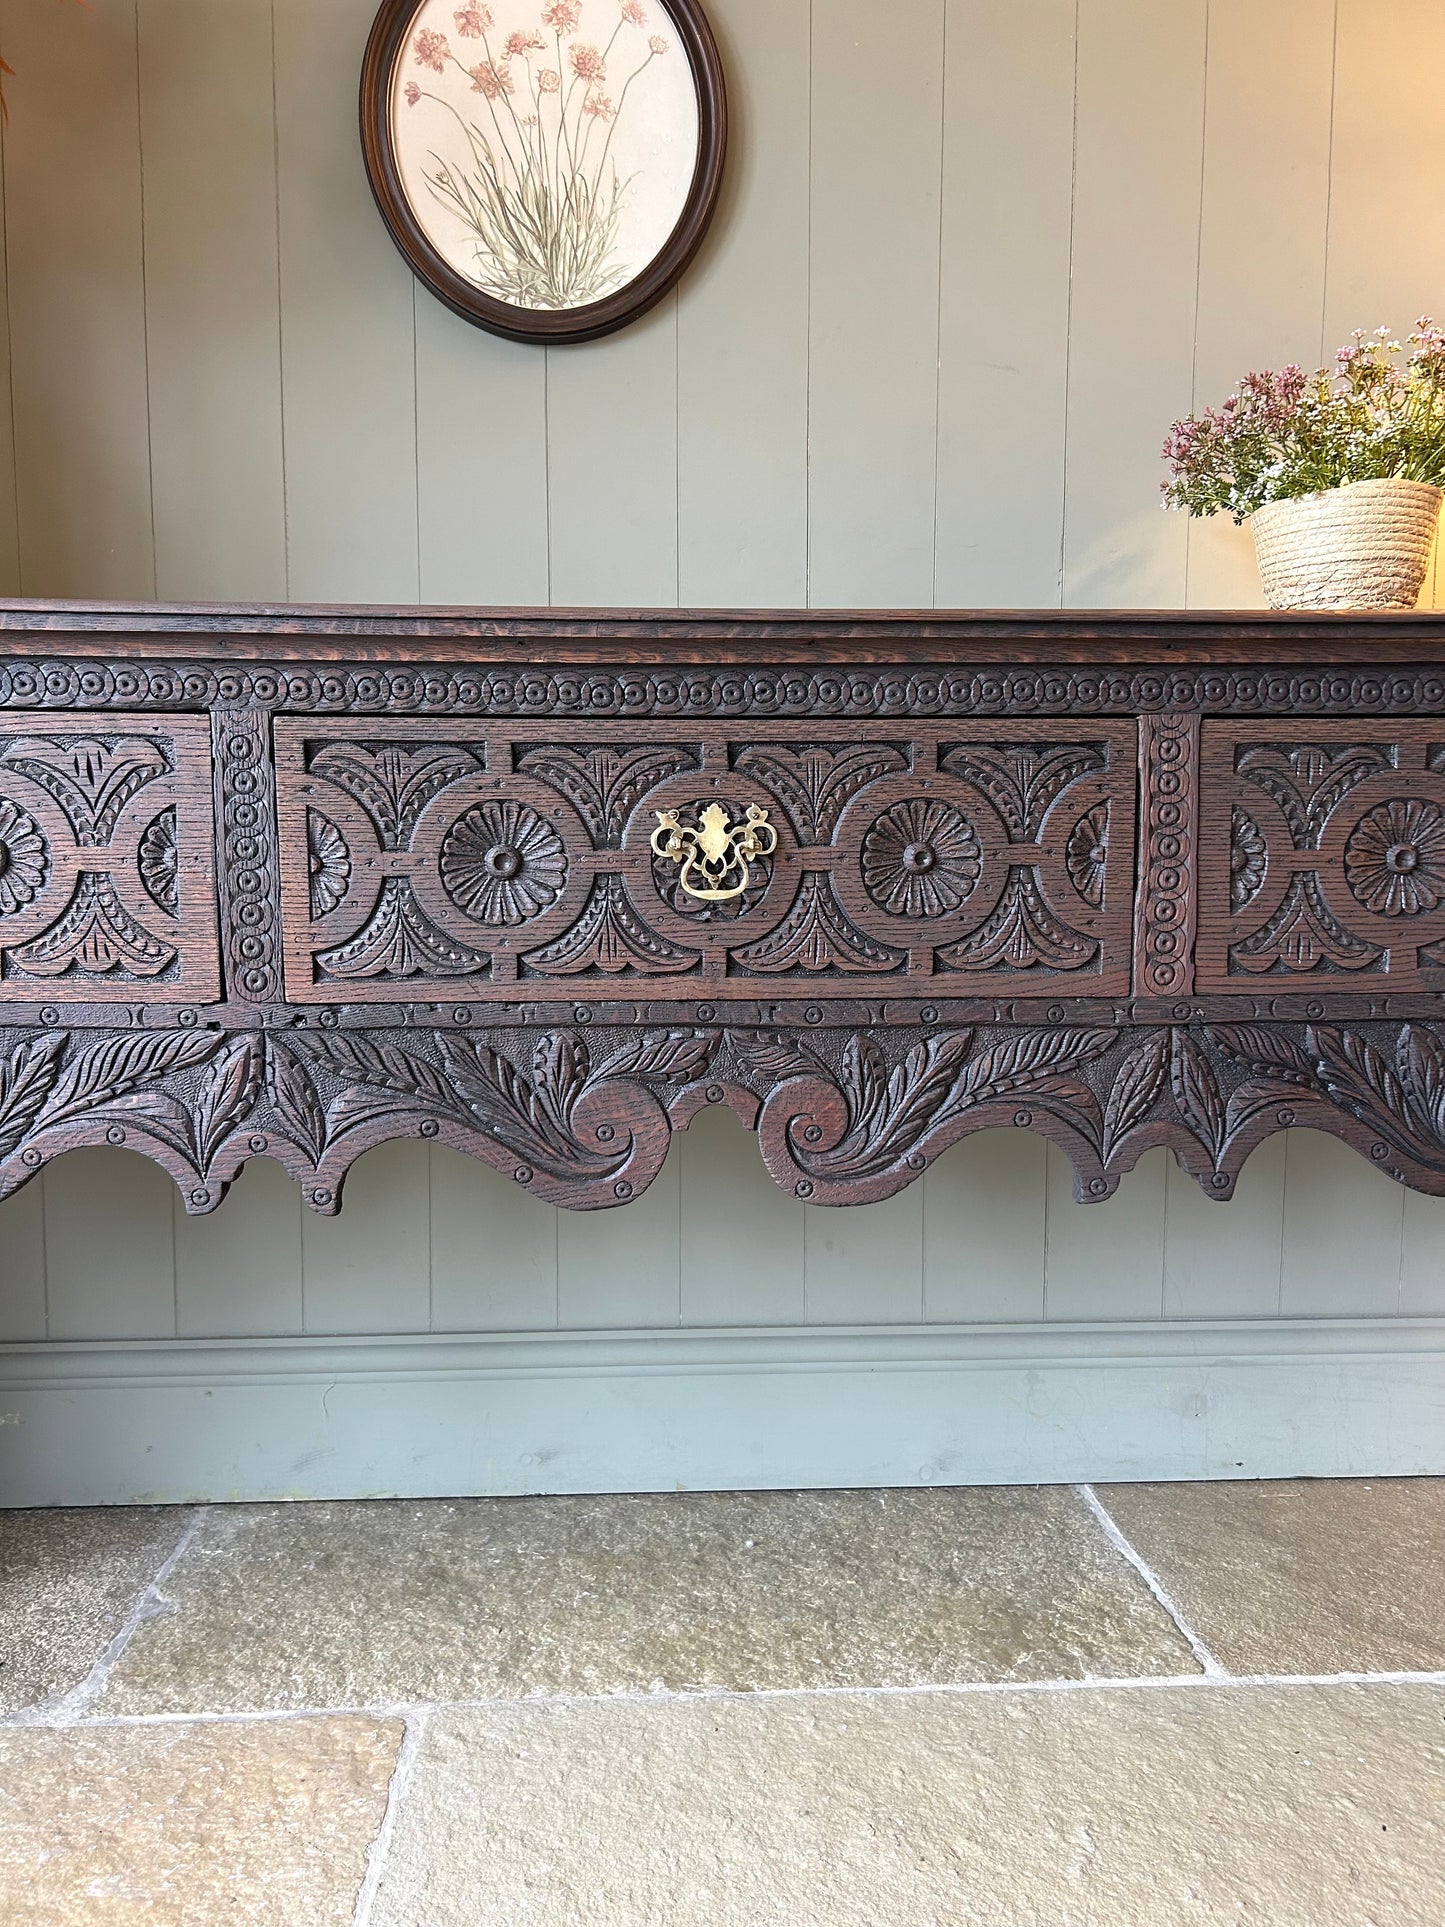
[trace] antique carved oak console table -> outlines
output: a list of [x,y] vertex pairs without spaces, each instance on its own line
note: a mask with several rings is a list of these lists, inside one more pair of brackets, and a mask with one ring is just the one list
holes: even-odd
[[1048,1134],[1071,1158],[1081,1198],[1106,1197],[1147,1148],[1162,1143],[1218,1199],[1262,1137],[1295,1124],[1331,1130],[1406,1185],[1445,1194],[1445,618],[1216,615],[623,614],[12,605],[0,607],[0,1181],[7,1192],[77,1144],[121,1144],[159,1161],[203,1213],[250,1157],[278,1158],[319,1211],[335,1210],[351,1163],[383,1139],[418,1135],[483,1158],[540,1198],[582,1208],[637,1198],[699,1108],[727,1104],[754,1130],[774,1180],[814,1204],[864,1203],[899,1191],[963,1133],[998,1125]]

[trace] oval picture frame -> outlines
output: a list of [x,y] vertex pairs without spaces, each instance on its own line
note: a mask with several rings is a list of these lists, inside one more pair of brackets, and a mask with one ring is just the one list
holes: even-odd
[[[719,196],[727,138],[727,105],[721,61],[700,0],[383,0],[366,45],[360,84],[360,140],[370,185],[383,221],[414,274],[456,314],[495,334],[521,342],[586,342],[623,328],[656,304],[676,284],[703,240]],[[673,66],[661,104],[639,85],[670,51],[683,53],[691,80],[693,110]],[[622,181],[616,138],[629,111],[633,172]],[[673,149],[677,139],[693,143],[690,172],[685,148]],[[459,264],[466,250],[477,267],[470,274]],[[507,27],[514,15],[532,24]]]

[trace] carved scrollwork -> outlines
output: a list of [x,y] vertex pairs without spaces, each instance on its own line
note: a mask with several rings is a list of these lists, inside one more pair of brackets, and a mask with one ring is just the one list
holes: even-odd
[[445,978],[466,976],[487,968],[487,955],[457,941],[438,928],[419,905],[408,879],[389,877],[384,881],[376,907],[358,935],[317,954],[317,965],[335,979],[406,979],[424,975]]
[[967,938],[938,950],[939,963],[951,970],[974,973],[1000,969],[1018,971],[1041,967],[1057,971],[1079,970],[1098,958],[1099,943],[1072,929],[1045,901],[1035,868],[1015,866],[1011,870],[1000,901],[986,922]]
[[597,878],[581,917],[571,928],[549,944],[524,954],[523,967],[543,975],[570,976],[594,971],[610,976],[624,972],[672,974],[697,968],[702,953],[674,944],[649,927],[632,904],[621,875],[606,873]]
[[73,971],[97,977],[122,970],[137,978],[155,977],[176,960],[176,949],[145,930],[124,906],[109,875],[83,871],[77,877],[72,896],[60,917],[41,935],[9,952],[10,964],[33,977],[61,977]]

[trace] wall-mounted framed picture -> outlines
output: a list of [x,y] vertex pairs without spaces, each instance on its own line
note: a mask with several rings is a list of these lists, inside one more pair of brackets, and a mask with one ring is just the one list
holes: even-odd
[[623,327],[650,308],[677,280],[700,245],[717,201],[726,143],[727,104],[718,52],[699,0],[383,0],[364,55],[360,94],[361,146],[382,219],[418,278],[455,311],[485,329],[512,339],[545,343],[588,341]]

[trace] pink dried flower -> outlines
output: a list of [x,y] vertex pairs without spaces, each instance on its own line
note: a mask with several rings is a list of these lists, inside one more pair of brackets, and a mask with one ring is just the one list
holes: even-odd
[[542,15],[543,23],[552,28],[557,35],[569,35],[577,30],[580,20],[581,7],[580,0],[552,0],[552,4],[544,8]]
[[605,79],[606,71],[604,59],[597,47],[584,44],[572,47],[569,56],[574,73],[580,79],[590,84],[597,83]]
[[622,0],[620,9],[622,18],[625,22],[639,28],[646,24],[646,13],[639,0]]
[[404,91],[406,103],[413,108],[418,102],[421,96],[421,90],[415,81],[408,81]]
[[470,0],[467,5],[455,12],[454,17],[458,33],[464,37],[480,37],[494,25],[494,18],[490,7],[482,0]]
[[589,115],[605,121],[613,118],[615,112],[611,98],[590,94],[583,101],[583,111]]
[[414,47],[416,63],[429,67],[438,73],[443,73],[449,52],[448,42],[443,34],[423,29],[415,36]]
[[649,44],[652,55],[657,56],[665,54],[668,49],[668,42],[660,36],[651,36]]
[[506,57],[529,57],[531,53],[545,50],[545,42],[540,34],[536,30],[514,31],[508,36],[505,46]]
[[544,94],[558,92],[560,87],[560,74],[554,69],[544,69],[538,72],[537,81],[539,91]]
[[510,95],[515,91],[512,77],[505,65],[487,61],[469,70],[473,83],[473,90],[481,93],[489,100],[494,100],[502,93]]

